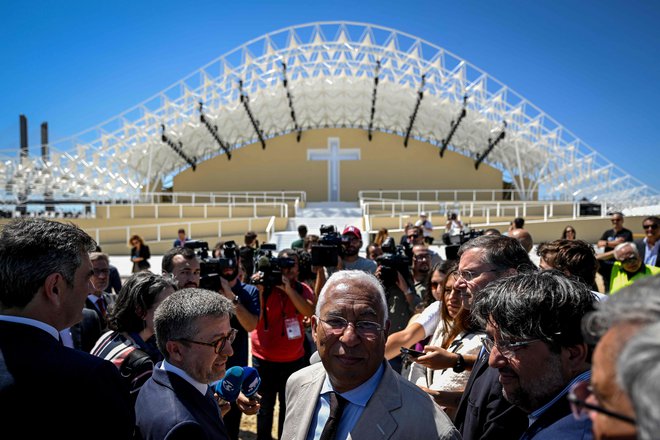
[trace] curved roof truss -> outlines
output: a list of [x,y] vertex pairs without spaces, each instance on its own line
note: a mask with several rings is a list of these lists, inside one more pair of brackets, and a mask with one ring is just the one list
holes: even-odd
[[[0,164],[0,189],[5,188],[5,199],[47,193],[56,198],[73,197],[94,200],[122,199],[148,189],[149,182],[180,172],[191,165],[263,139],[266,148],[268,139],[297,130],[304,137],[304,130],[332,127],[351,127],[409,136],[443,148],[443,141],[453,132],[447,148],[477,160],[504,129],[505,135],[484,161],[503,171],[523,200],[538,194],[541,198],[564,200],[587,199],[616,205],[658,203],[659,193],[617,167],[523,97],[478,68],[442,48],[408,34],[374,25],[346,22],[324,22],[296,26],[269,33],[227,53],[149,99],[98,126],[52,145],[50,159],[30,158]],[[465,114],[457,127],[453,127],[465,107]],[[163,135],[175,145],[168,145]]]

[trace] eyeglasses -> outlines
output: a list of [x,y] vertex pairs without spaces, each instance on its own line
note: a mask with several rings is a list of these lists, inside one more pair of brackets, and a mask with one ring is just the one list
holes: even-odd
[[601,406],[588,403],[586,401],[592,393],[592,389],[588,381],[583,381],[573,384],[566,398],[569,400],[573,416],[578,420],[583,420],[588,417],[589,410],[601,413],[613,418],[635,425],[636,423],[635,419],[625,415],[607,409]]
[[93,269],[93,272],[94,276],[109,275],[109,269]]
[[532,339],[521,341],[513,342],[509,342],[495,343],[494,339],[488,338],[482,338],[481,341],[484,348],[489,355],[491,353],[493,348],[496,347],[501,355],[508,359],[512,358],[515,354],[516,351],[523,347],[542,340],[540,339]]
[[216,340],[209,343],[182,338],[177,340],[181,341],[195,344],[208,346],[213,347],[216,354],[218,354],[222,352],[228,341],[230,345],[235,340],[238,330],[232,328],[229,333],[225,336],[221,337]]
[[619,218],[618,218],[615,218],[611,219],[612,224],[613,223],[621,222],[624,220]]
[[658,224],[645,224],[647,225],[642,225],[643,229],[649,229],[656,230],[658,228]]
[[627,264],[634,263],[639,261],[639,258],[636,256],[631,256],[629,257],[619,261],[622,263],[620,264]]
[[376,338],[383,329],[381,325],[372,321],[357,321],[353,323],[348,321],[342,317],[334,316],[325,320],[320,318],[318,318],[326,327],[328,333],[338,336],[342,335],[348,326],[352,324],[357,334],[362,338],[371,340]]
[[468,282],[470,282],[481,275],[482,274],[492,272],[498,272],[502,270],[497,268],[493,269],[475,272],[469,271],[456,271],[457,279],[462,279]]
[[419,237],[419,235],[417,234],[414,234],[406,236],[410,239],[415,239]]

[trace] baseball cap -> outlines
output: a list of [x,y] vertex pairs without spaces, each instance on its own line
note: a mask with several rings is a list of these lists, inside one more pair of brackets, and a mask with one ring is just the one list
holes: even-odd
[[362,238],[360,229],[354,226],[348,226],[343,230],[342,235],[352,234],[352,235],[361,240]]

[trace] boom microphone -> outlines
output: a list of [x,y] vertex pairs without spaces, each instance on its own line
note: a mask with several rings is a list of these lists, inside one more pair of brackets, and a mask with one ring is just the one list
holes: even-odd
[[241,388],[241,390],[245,396],[249,398],[253,396],[257,391],[261,383],[261,380],[258,371],[254,368],[247,366],[243,368],[243,382]]
[[228,369],[223,379],[218,382],[215,387],[215,392],[224,400],[230,402],[235,402],[240,392],[244,377],[243,368],[239,366],[235,366]]

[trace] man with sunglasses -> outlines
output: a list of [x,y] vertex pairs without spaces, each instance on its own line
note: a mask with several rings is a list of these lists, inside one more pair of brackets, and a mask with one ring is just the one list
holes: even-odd
[[611,216],[612,228],[605,231],[598,242],[598,247],[604,248],[604,252],[606,253],[611,251],[618,245],[625,242],[633,242],[633,233],[628,229],[623,227],[624,217],[621,212],[614,212]]
[[614,250],[614,254],[616,261],[612,267],[610,276],[609,291],[612,294],[640,279],[650,276],[660,274],[660,267],[650,266],[644,264],[634,243],[626,242],[616,246]]
[[377,278],[361,270],[339,271],[329,278],[320,294],[312,321],[312,330],[321,361],[294,373],[286,384],[286,415],[282,439],[364,439],[385,438],[393,440],[416,439],[456,439],[461,438],[449,419],[427,394],[395,372],[384,359],[386,335],[390,325],[384,289]]
[[[640,331],[650,325],[660,322],[660,276],[646,278],[620,291],[606,301],[599,302],[596,306],[596,310],[583,319],[582,328],[584,336],[590,343],[595,345],[592,361],[592,375],[591,382],[575,388],[571,396],[577,416],[590,417],[593,424],[594,439],[608,439],[633,440],[638,438],[635,420],[638,416],[629,395],[623,390],[617,378],[627,373],[618,371],[618,366],[622,364],[620,358],[631,340],[636,339]],[[640,439],[656,438],[658,433],[654,432],[652,437],[639,436]]]
[[595,299],[587,286],[569,279],[559,271],[549,270],[541,272],[519,274],[493,282],[480,292],[473,305],[473,316],[486,330],[487,337],[482,340],[484,348],[488,355],[489,366],[497,371],[505,399],[526,413],[529,421],[521,439],[591,439],[590,420],[575,420],[566,397],[571,386],[590,378],[590,348],[584,341],[580,325],[582,318],[594,309]]
[[658,254],[660,250],[660,219],[656,216],[649,216],[643,220],[642,225],[645,237],[635,241],[641,259],[646,265],[660,267],[660,259],[658,259]]
[[230,327],[230,319],[234,313],[234,307],[231,301],[215,292],[197,288],[187,288],[175,292],[163,301],[154,314],[155,334],[159,350],[164,354],[164,360],[155,366],[152,377],[143,385],[136,402],[136,424],[141,439],[189,438],[228,439],[228,434],[223,422],[220,408],[209,385],[223,378],[225,374],[227,360],[233,353],[231,345],[238,331]]

